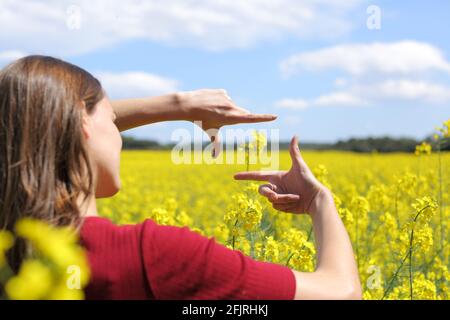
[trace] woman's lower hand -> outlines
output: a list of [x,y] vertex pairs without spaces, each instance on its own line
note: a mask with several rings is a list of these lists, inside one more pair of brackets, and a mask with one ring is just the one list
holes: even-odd
[[270,121],[275,120],[277,116],[270,114],[254,114],[238,106],[233,102],[224,89],[200,89],[200,90],[181,92],[177,93],[177,99],[186,119],[199,125],[209,136],[212,142],[214,142],[213,156],[218,156],[219,146],[220,142],[218,136],[218,131],[222,126],[241,123],[253,123]]
[[292,164],[290,171],[265,171],[243,172],[235,174],[235,179],[240,180],[248,180],[267,181],[268,183],[260,186],[259,193],[268,199],[272,204],[274,209],[286,212],[297,213],[313,213],[317,204],[314,200],[318,199],[320,195],[330,193],[315,177],[301,156],[298,146],[297,138],[293,137],[290,144],[290,153]]

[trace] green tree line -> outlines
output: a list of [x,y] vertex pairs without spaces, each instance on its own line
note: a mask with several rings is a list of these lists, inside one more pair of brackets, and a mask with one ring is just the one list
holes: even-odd
[[[300,144],[302,150],[328,150],[347,151],[364,153],[377,152],[383,153],[396,152],[414,152],[416,145],[420,144],[422,141],[426,141],[432,145],[434,150],[436,150],[435,144],[430,136],[423,140],[418,140],[410,138],[394,138],[386,136],[383,137],[351,138],[346,140],[340,140],[334,143],[321,143],[305,142]],[[140,139],[123,135],[123,148],[129,150],[170,150],[176,145],[173,143],[162,144],[154,140]],[[288,149],[289,145],[289,141],[284,141],[279,144],[280,151]],[[442,147],[442,151],[450,151],[450,144],[448,140]],[[269,140],[268,145],[268,149],[271,150],[271,143]],[[232,147],[237,148],[237,144]],[[205,141],[204,146],[208,145]]]

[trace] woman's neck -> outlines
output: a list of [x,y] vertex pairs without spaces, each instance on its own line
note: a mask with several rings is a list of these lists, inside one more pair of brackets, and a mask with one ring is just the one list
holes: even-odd
[[83,202],[81,196],[79,199],[79,206],[81,214],[82,217],[97,216],[98,216],[97,208],[96,203],[96,199],[94,195],[87,197],[89,198],[84,201]]

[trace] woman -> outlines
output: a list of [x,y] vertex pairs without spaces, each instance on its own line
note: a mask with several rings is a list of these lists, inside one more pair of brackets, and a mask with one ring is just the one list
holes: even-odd
[[[158,97],[110,102],[96,79],[83,69],[54,58],[42,56],[28,56],[8,65],[0,73],[0,172],[2,181],[0,185],[0,228],[11,230],[18,219],[25,216],[45,220],[55,225],[71,225],[79,229],[81,240],[87,251],[92,274],[90,283],[86,290],[87,298],[104,299],[361,299],[361,289],[350,240],[336,210],[331,193],[317,181],[300,155],[296,138],[292,139],[290,147],[292,166],[288,172],[248,172],[235,174],[235,179],[267,181],[259,190],[278,210],[294,213],[308,212],[312,219],[318,254],[317,269],[311,273],[299,272],[277,264],[256,261],[238,251],[231,250],[184,227],[160,226],[149,220],[135,225],[117,226],[107,219],[98,216],[95,198],[112,196],[120,190],[119,162],[122,143],[119,131],[159,121],[178,120],[201,120],[203,129],[217,129],[222,126],[236,123],[270,121],[276,117],[269,115],[255,115],[234,105],[224,90],[201,90],[167,95]],[[26,243],[18,242],[8,253],[8,261],[15,271],[28,252]]]

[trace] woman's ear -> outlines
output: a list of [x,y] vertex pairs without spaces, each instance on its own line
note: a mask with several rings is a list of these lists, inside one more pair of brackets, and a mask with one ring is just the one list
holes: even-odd
[[92,133],[92,128],[91,119],[87,113],[85,108],[83,108],[82,111],[82,130],[84,138],[87,140],[91,137]]

